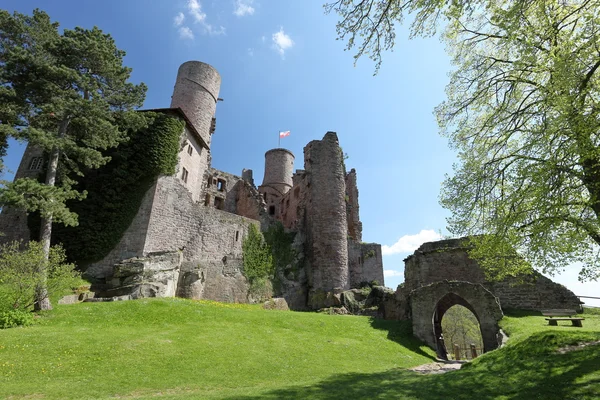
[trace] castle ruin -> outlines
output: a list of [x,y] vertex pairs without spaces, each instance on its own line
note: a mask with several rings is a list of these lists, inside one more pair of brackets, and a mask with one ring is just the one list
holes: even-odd
[[[159,297],[175,296],[233,302],[249,302],[249,285],[243,274],[242,244],[252,224],[265,230],[274,223],[280,222],[288,232],[295,232],[293,272],[279,271],[280,293],[294,309],[316,309],[339,304],[340,293],[365,281],[383,283],[381,245],[362,242],[355,170],[346,171],[336,132],[327,132],[322,140],[311,141],[304,149],[304,169],[294,172],[294,156],[289,150],[278,148],[267,151],[265,155],[265,171],[262,185],[255,187],[251,170],[244,170],[241,177],[211,168],[211,139],[216,127],[215,113],[221,81],[219,73],[210,65],[195,60],[180,65],[170,108],[147,110],[169,115],[185,122],[181,140],[176,174],[158,176],[144,196],[135,217],[118,242],[102,259],[85,266],[85,274],[93,283],[92,289],[100,296]],[[4,232],[3,242],[31,239],[25,212],[6,207],[0,215],[0,231]],[[28,146],[14,179],[36,176],[43,170],[44,153],[34,146]]]
[[[424,244],[405,260],[405,282],[394,292],[381,288],[374,289],[370,298],[361,298],[362,292],[356,289],[366,282],[384,284],[381,245],[363,242],[358,199],[357,175],[354,169],[347,172],[336,132],[327,132],[321,140],[310,141],[304,149],[304,169],[294,170],[295,155],[286,149],[278,148],[266,151],[264,177],[261,185],[255,186],[252,170],[244,169],[240,177],[211,167],[211,139],[216,127],[215,114],[221,80],[217,71],[211,65],[190,60],[179,67],[170,108],[148,110],[175,118],[182,122],[175,174],[156,176],[142,198],[132,221],[114,246],[99,259],[85,265],[85,274],[93,283],[92,289],[101,297],[124,296],[128,298],[177,296],[187,298],[234,302],[255,301],[244,273],[242,244],[252,224],[264,231],[279,223],[294,237],[291,247],[293,258],[275,273],[278,285],[273,294],[285,298],[290,307],[297,310],[341,306],[355,312],[357,302],[374,306],[378,304],[384,317],[390,319],[412,319],[415,334],[435,349],[444,313],[455,304],[463,305],[472,311],[480,321],[486,349],[493,349],[502,307],[536,310],[547,308],[580,308],[579,299],[565,287],[537,274],[524,283],[511,279],[500,282],[488,281],[478,263],[470,258],[462,238]],[[5,206],[0,215],[0,241],[29,240],[31,235],[25,212]],[[15,178],[36,178],[44,168],[44,153],[30,144],[25,152]]]

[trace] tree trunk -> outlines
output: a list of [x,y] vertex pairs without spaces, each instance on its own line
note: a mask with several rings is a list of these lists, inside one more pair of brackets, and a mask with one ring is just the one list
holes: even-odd
[[[38,267],[39,279],[35,292],[35,297],[34,310],[51,310],[52,306],[48,295],[47,286],[47,267],[51,243],[52,223],[52,213],[42,217],[40,233],[40,243],[42,244],[44,253],[44,259]],[[49,186],[55,186],[60,152],[59,148],[55,146],[51,152],[48,165],[45,184]],[[69,120],[63,120],[59,127],[58,138],[62,138],[65,136]]]

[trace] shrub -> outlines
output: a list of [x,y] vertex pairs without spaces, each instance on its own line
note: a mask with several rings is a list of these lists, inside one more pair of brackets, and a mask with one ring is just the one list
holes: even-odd
[[34,324],[34,315],[30,312],[25,311],[16,309],[8,311],[0,312],[0,329],[5,329],[14,327],[19,326],[26,326]]
[[251,291],[260,291],[265,284],[266,280],[272,279],[274,271],[273,261],[270,247],[265,241],[263,236],[254,224],[250,224],[247,237],[244,240],[242,245],[243,253],[244,274],[250,283]]
[[[34,303],[36,285],[46,285],[49,297],[53,301],[70,292],[73,288],[78,286],[81,282],[79,273],[74,270],[75,266],[66,262],[65,251],[59,246],[51,247],[48,260],[45,259],[43,247],[40,243],[32,241],[22,246],[21,242],[13,242],[0,247],[0,312],[5,312],[18,310],[25,311],[32,310]],[[47,279],[40,272],[46,262]]]

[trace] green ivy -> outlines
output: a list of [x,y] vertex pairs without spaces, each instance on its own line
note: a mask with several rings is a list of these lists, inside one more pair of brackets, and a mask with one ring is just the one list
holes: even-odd
[[284,228],[281,222],[273,223],[264,234],[264,238],[271,249],[275,268],[277,269],[284,268],[293,263],[296,256],[296,252],[292,247],[293,240],[294,242],[295,233],[293,232],[286,233]]
[[184,121],[166,114],[149,112],[144,114],[147,120],[147,127],[131,133],[129,141],[108,152],[112,160],[100,169],[87,171],[77,188],[79,190],[86,190],[88,194],[86,200],[69,202],[68,207],[79,216],[79,226],[73,227],[55,226],[53,233],[53,241],[63,243],[70,260],[76,261],[80,265],[98,261],[105,257],[118,243],[133,220],[138,211],[144,196],[160,174],[171,175],[175,173],[180,147],[181,134],[185,125]]
[[253,284],[264,284],[265,280],[272,279],[274,271],[273,259],[270,246],[265,241],[264,237],[254,224],[250,224],[248,234],[244,240],[242,245],[243,255],[244,274],[248,280],[252,290]]

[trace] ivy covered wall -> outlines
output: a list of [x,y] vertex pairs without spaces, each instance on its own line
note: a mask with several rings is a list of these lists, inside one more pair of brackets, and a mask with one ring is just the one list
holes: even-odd
[[75,227],[67,227],[56,225],[53,232],[53,241],[63,243],[69,257],[80,266],[100,260],[116,245],[133,220],[141,204],[144,195],[159,175],[174,175],[177,164],[181,137],[185,124],[181,119],[167,114],[148,112],[143,114],[147,120],[147,127],[130,134],[130,140],[110,152],[111,161],[98,170],[88,171],[77,188],[88,191],[86,200],[69,202],[69,208],[79,215],[79,225]]

